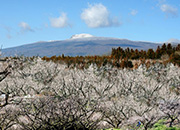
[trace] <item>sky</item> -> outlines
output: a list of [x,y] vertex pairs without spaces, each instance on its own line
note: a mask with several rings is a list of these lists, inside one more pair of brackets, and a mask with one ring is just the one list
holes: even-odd
[[133,40],[136,41],[164,42],[180,42],[180,0],[0,0],[0,44],[2,48],[7,48],[36,42],[41,41],[62,40],[69,39],[72,35],[77,34],[85,33],[100,37],[110,37]]

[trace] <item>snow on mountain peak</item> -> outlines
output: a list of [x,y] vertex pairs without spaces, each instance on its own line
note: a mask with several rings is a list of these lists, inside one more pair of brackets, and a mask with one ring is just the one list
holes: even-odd
[[94,37],[93,35],[89,34],[74,34],[76,35],[72,35],[70,39],[85,38]]

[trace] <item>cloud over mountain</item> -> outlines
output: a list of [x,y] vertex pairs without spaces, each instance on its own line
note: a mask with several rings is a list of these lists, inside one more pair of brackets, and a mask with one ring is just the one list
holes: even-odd
[[172,6],[168,4],[162,4],[160,7],[161,11],[165,13],[167,17],[171,16],[175,17],[178,16],[178,9],[177,8]]
[[19,22],[19,26],[21,29],[21,33],[30,32],[34,32],[34,31],[29,24],[25,22],[21,22],[20,24]]
[[120,24],[120,23],[117,18],[112,18],[111,19],[110,14],[108,10],[103,4],[99,3],[100,4],[96,4],[92,5],[90,4],[89,3],[88,8],[84,9],[82,13],[81,14],[81,19],[86,23],[88,27],[93,28],[104,27],[119,26]]
[[57,28],[62,28],[67,27],[71,24],[68,23],[68,18],[66,14],[67,13],[62,12],[60,16],[56,18],[50,18],[50,22],[52,27]]
[[134,10],[131,10],[130,14],[134,16],[138,13],[138,11],[133,9]]

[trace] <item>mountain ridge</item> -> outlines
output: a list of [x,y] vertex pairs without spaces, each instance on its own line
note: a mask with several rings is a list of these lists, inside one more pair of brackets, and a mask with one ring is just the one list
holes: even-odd
[[51,56],[56,55],[56,56],[64,54],[64,55],[75,56],[80,55],[84,56],[91,55],[101,55],[106,54],[111,52],[112,48],[116,48],[120,46],[120,47],[125,48],[129,47],[130,48],[142,50],[146,50],[150,48],[155,49],[162,44],[150,42],[138,41],[132,41],[127,39],[123,39],[106,37],[96,37],[92,35],[86,35],[82,34],[84,35],[76,35],[75,38],[68,39],[64,40],[44,41],[37,42],[28,44],[25,44],[20,46],[3,49],[2,50],[3,56],[13,56],[18,55],[18,56],[22,55],[27,56]]

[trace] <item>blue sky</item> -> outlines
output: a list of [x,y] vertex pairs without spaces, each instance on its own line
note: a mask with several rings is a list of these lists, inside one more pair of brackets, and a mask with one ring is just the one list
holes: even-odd
[[0,44],[4,48],[16,46],[40,41],[59,40],[69,39],[73,34],[87,33],[95,36],[110,37],[120,38],[141,41],[163,42],[168,41],[180,41],[180,0],[0,0]]

